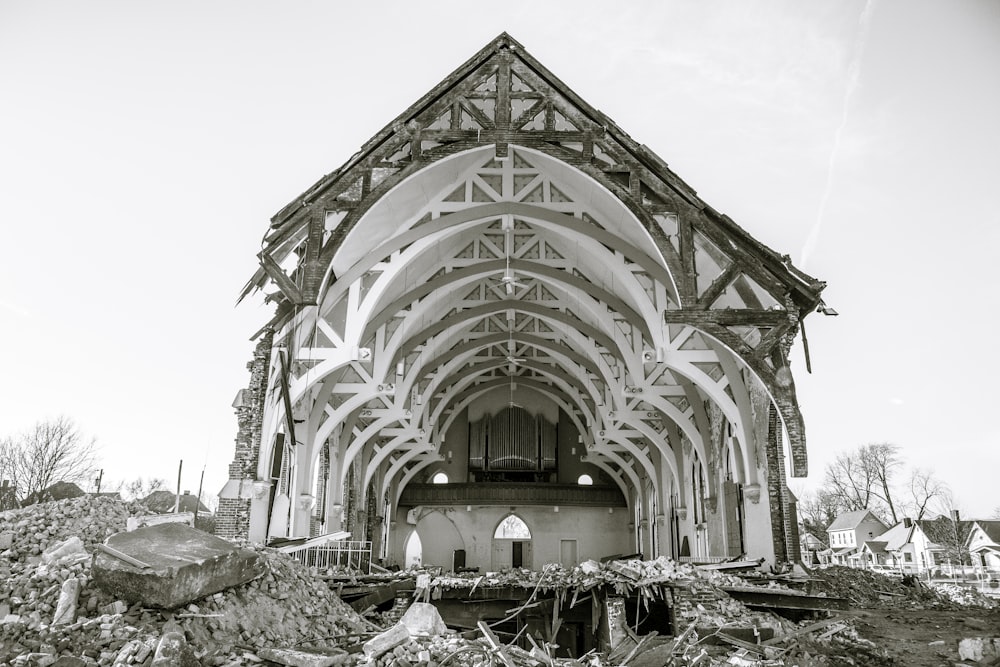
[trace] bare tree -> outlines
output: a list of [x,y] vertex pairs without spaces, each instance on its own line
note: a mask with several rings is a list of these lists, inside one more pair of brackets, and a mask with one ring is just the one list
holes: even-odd
[[944,554],[948,561],[962,565],[971,564],[971,557],[966,544],[973,522],[961,520],[958,502],[954,494],[950,489],[946,489],[938,495],[934,504],[940,515],[932,521],[923,521],[923,527],[927,533],[928,524],[935,524],[937,529],[933,535],[927,535],[932,541],[942,546],[945,550]]
[[940,480],[930,471],[918,468],[915,468],[910,475],[909,486],[912,499],[912,512],[917,520],[921,520],[930,507],[937,504],[945,494],[950,495],[951,491],[945,483]]
[[849,511],[869,508],[872,503],[872,486],[874,482],[870,471],[863,464],[861,458],[854,453],[841,453],[826,467],[823,490],[835,498],[843,510]]
[[898,446],[887,443],[873,443],[861,446],[852,452],[840,454],[827,466],[822,490],[833,497],[843,511],[868,509],[885,518],[890,517],[894,524],[897,520],[896,505],[891,491],[895,474],[901,464],[898,455]]
[[895,504],[892,497],[891,486],[895,474],[902,464],[898,454],[899,446],[888,443],[871,443],[860,448],[858,453],[861,458],[865,468],[869,470],[876,488],[874,494],[887,505],[893,524],[898,522]]
[[118,488],[119,492],[127,499],[133,500],[147,497],[152,492],[159,490],[167,489],[168,485],[166,479],[150,477],[148,478],[137,477],[131,481],[121,483]]
[[0,444],[0,476],[11,480],[15,496],[20,500],[44,490],[57,481],[74,482],[91,479],[96,467],[96,442],[83,436],[71,418],[61,416],[53,420],[39,421],[32,429],[12,437],[6,437]]
[[826,531],[829,526],[843,509],[837,497],[822,488],[814,493],[803,493],[797,503],[798,516],[805,530],[821,540],[825,540]]

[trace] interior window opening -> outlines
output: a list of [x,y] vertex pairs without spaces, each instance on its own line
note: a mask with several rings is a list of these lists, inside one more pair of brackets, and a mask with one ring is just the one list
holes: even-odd
[[418,533],[414,530],[407,540],[405,550],[405,567],[408,568],[420,567],[422,564],[422,543]]
[[494,536],[497,539],[531,539],[531,534],[529,528],[521,518],[516,515],[512,514],[501,521],[496,530]]

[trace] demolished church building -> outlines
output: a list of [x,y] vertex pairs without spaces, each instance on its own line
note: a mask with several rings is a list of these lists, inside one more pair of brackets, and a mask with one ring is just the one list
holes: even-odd
[[805,434],[788,358],[803,317],[822,307],[823,282],[810,277],[700,199],[658,156],[573,92],[508,35],[503,33],[378,133],[341,167],[318,181],[273,217],[259,254],[260,266],[242,295],[264,290],[275,314],[257,333],[249,383],[234,402],[239,422],[236,450],[216,516],[217,533],[259,542],[346,532],[371,545],[372,557],[385,565],[441,565],[445,570],[531,568],[629,553],[704,561],[744,557],[776,564],[798,560],[799,539],[786,477],[807,474]]

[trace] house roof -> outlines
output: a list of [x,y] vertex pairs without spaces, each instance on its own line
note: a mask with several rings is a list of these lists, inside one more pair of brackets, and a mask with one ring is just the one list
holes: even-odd
[[[172,492],[168,490],[158,490],[152,492],[145,498],[140,501],[144,504],[152,511],[159,513],[168,513],[174,510],[176,495]],[[183,512],[194,512],[196,507],[199,513],[207,513],[211,511],[203,504],[199,502],[195,496],[185,493],[180,496],[179,510]]]
[[817,546],[824,546],[825,542],[821,540],[811,533],[806,532],[802,534],[802,542],[811,547],[814,548]]
[[87,494],[76,484],[71,482],[59,481],[44,489],[28,496],[22,501],[22,505],[27,506],[35,503],[79,497]]
[[855,547],[844,547],[833,552],[833,554],[839,556],[851,554],[855,551]]
[[837,516],[833,523],[828,527],[827,531],[830,532],[844,530],[853,530],[869,517],[874,520],[885,526],[870,510],[863,509],[843,513]]
[[883,541],[873,540],[865,541],[863,547],[867,549],[872,553],[877,555],[886,553],[886,547],[887,543]]
[[879,535],[879,542],[884,542],[886,551],[899,551],[905,544],[909,543],[913,529],[912,525],[908,526],[901,522]]
[[958,543],[963,544],[971,531],[973,522],[969,521],[953,521],[947,517],[939,517],[932,520],[918,520],[914,522],[923,532],[929,541],[936,545],[941,546]]
[[978,520],[973,523],[979,526],[980,528],[992,542],[1000,544],[1000,520]]

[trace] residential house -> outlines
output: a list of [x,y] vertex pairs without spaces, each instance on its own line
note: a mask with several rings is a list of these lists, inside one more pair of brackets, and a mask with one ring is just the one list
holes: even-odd
[[856,566],[862,565],[862,547],[866,541],[871,541],[885,532],[888,528],[882,521],[869,510],[857,510],[840,514],[827,529],[832,564]]
[[808,565],[822,563],[820,555],[827,547],[821,540],[811,533],[806,531],[804,527],[800,527],[800,544],[801,558],[802,562]]
[[876,565],[893,565],[893,560],[886,548],[887,542],[882,540],[880,535],[878,540],[866,540],[858,550],[859,556],[859,564],[863,567],[867,568]]
[[906,518],[879,536],[868,551],[874,556],[879,547],[879,543],[884,543],[885,560],[882,564],[891,565],[904,573],[915,574],[938,571],[944,568],[956,568],[971,563],[966,545],[973,522],[959,520],[956,512],[952,517],[938,517],[934,519],[914,520]]
[[972,522],[960,520],[956,510],[950,517],[940,516],[931,520],[914,520],[914,534],[922,533],[925,541],[924,551],[917,554],[926,569],[934,570],[959,567],[972,564],[966,544],[972,527]]
[[972,524],[966,546],[972,559],[972,564],[979,570],[994,573],[1000,573],[1000,520],[975,520]]

